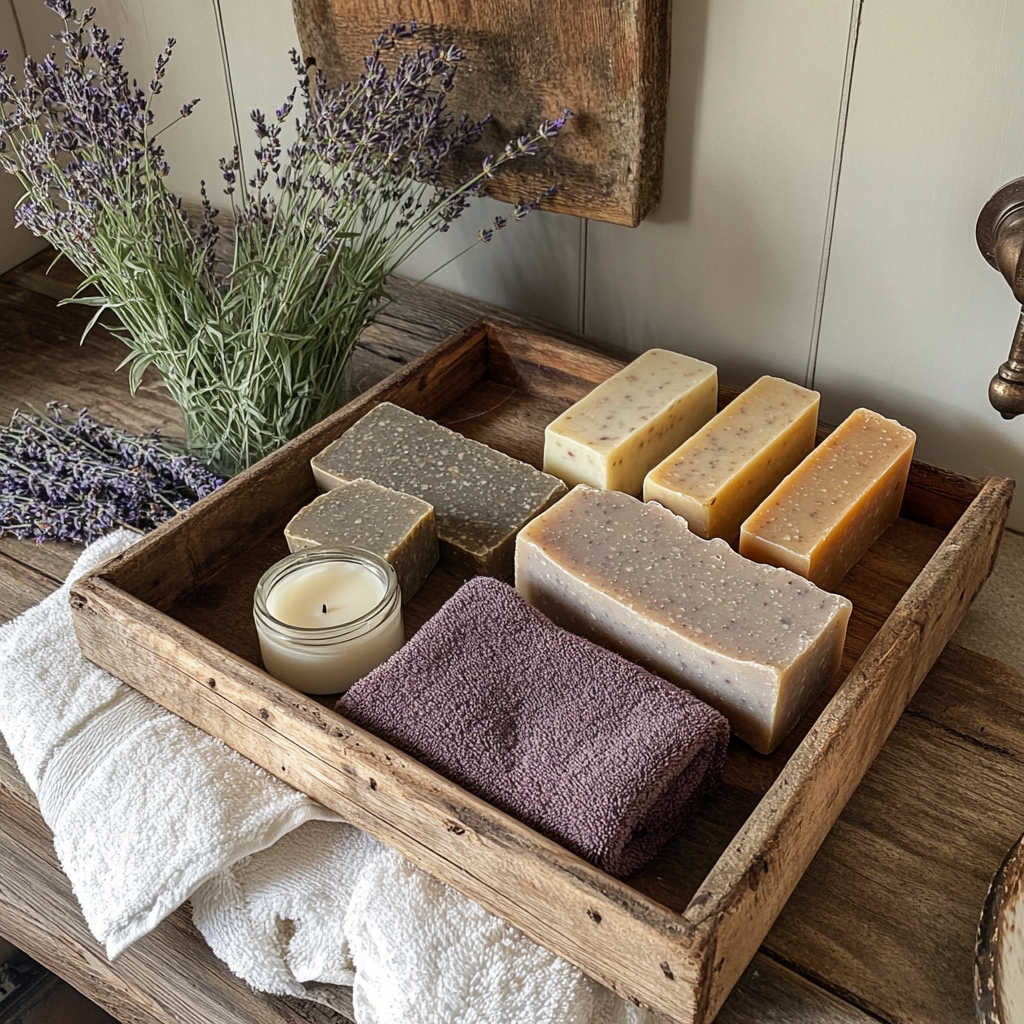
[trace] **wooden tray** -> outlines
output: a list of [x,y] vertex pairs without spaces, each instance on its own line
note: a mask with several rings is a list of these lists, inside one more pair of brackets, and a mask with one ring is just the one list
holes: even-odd
[[[733,740],[723,786],[686,831],[670,843],[652,864],[626,881],[614,879],[344,719],[324,705],[281,684],[261,670],[251,611],[253,590],[261,573],[287,551],[281,533],[290,515],[316,495],[308,460],[378,402],[388,399],[534,464],[541,462],[544,425],[623,363],[553,338],[481,321],[402,370],[73,586],[72,603],[81,649],[96,663],[329,807],[632,1001],[686,1022],[710,1022],[762,940],[831,826],[990,571],[1014,488],[1008,479],[973,480],[915,462],[901,517],[844,579],[839,589],[855,602],[841,672],[790,737],[768,758]],[[405,612],[411,634],[460,584],[437,569]]]

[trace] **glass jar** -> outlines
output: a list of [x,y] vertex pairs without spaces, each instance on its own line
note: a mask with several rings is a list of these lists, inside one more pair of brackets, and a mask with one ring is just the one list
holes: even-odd
[[312,547],[295,552],[273,565],[260,579],[254,595],[254,618],[266,670],[278,680],[308,694],[342,693],[396,651],[405,642],[400,590],[394,568],[373,552],[353,547]]

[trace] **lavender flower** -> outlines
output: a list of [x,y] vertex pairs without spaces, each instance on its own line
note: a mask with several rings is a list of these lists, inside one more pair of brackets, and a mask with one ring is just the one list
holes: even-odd
[[[79,18],[68,0],[45,0],[64,23],[57,36],[65,55],[26,60],[20,83],[0,51],[0,167],[18,176],[25,190],[15,222],[46,238],[84,273],[86,287],[71,300],[115,313],[121,325],[109,328],[128,345],[129,384],[136,389],[147,366],[155,366],[186,420],[190,451],[229,473],[251,463],[333,411],[342,370],[360,332],[387,305],[386,276],[435,233],[445,233],[508,163],[533,157],[563,130],[569,110],[510,141],[462,179],[450,171],[452,157],[480,139],[489,118],[450,113],[447,100],[466,55],[458,46],[414,46],[416,24],[392,24],[375,39],[358,80],[331,89],[318,69],[291,51],[297,84],[272,116],[253,110],[254,149],[221,160],[220,169],[235,231],[232,250],[204,182],[201,213],[191,217],[165,183],[171,169],[159,136],[193,113],[198,100],[187,102],[160,128],[156,110],[174,56],[173,38],[157,57],[148,90],[132,81],[121,62],[124,43],[93,23],[92,7]],[[534,210],[554,193],[524,199],[477,234],[478,243]]]
[[59,540],[88,543],[119,525],[146,531],[215,490],[223,481],[189,456],[174,453],[154,434],[142,438],[96,422],[84,409],[69,423],[62,414],[68,408],[51,401],[44,416],[16,412],[9,427],[0,428],[0,533],[42,541]]

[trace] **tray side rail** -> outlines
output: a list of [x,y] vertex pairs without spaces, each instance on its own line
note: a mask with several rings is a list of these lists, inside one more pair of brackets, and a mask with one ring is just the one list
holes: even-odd
[[710,1021],[748,964],[832,826],[991,571],[1014,490],[1012,479],[990,478],[882,626],[749,819],[720,858],[683,914],[707,940],[715,964],[697,1020]]
[[476,901],[624,997],[684,1022],[694,1021],[694,992],[701,969],[701,950],[692,946],[693,930],[686,920],[428,769],[400,751],[116,587],[101,571],[75,582],[71,599],[78,639],[86,656],[179,716],[222,740],[275,776],[339,812],[350,823],[400,851],[413,862]]

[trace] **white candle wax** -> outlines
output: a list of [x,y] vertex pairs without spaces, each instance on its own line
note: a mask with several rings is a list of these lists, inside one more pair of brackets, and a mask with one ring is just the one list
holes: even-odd
[[341,625],[363,616],[377,605],[385,595],[385,585],[379,577],[359,562],[338,562],[314,563],[295,570],[276,583],[267,596],[266,605],[271,615],[286,625],[304,628],[316,628]]
[[254,615],[265,668],[277,679],[307,693],[341,693],[394,653],[405,642],[400,593],[393,568],[376,555],[353,548],[310,548],[287,557],[268,570],[258,586],[254,604]]

